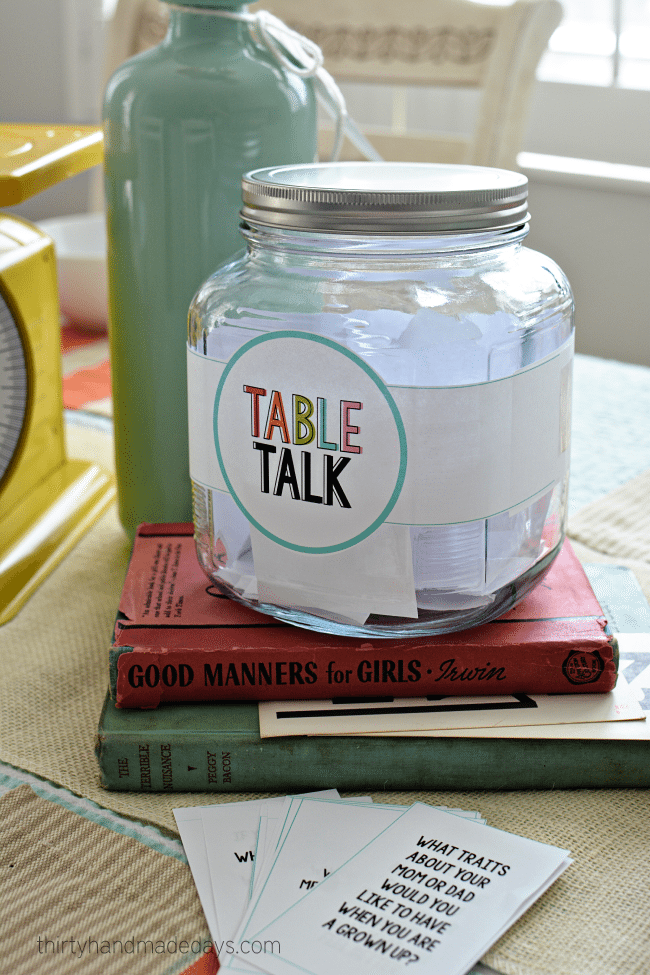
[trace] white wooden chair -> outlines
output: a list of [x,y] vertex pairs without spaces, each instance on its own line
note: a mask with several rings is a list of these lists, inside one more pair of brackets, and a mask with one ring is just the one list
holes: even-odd
[[[393,160],[447,162],[515,168],[525,128],[536,68],[550,37],[563,16],[559,0],[518,0],[506,6],[459,0],[324,0],[309,5],[305,0],[264,0],[251,6],[249,10],[267,9],[322,47],[325,66],[338,82],[354,81],[393,87],[393,123],[390,128],[363,130],[383,158]],[[474,130],[468,137],[430,132],[425,119],[419,129],[406,131],[404,109],[407,85],[481,89]],[[124,59],[160,41],[166,31],[167,5],[156,0],[118,0],[106,47],[107,78]],[[329,159],[334,132],[324,127],[319,140],[319,158]],[[348,141],[341,158],[363,158]]]
[[104,73],[106,83],[118,66],[128,58],[159,43],[164,37],[167,29],[168,15],[166,4],[155,0],[117,0],[113,15],[108,25],[105,44]]
[[[366,135],[384,159],[462,163],[513,168],[522,143],[536,68],[550,37],[563,16],[559,0],[517,0],[509,5],[487,5],[469,0],[326,0],[310,4],[302,0],[271,0],[253,5],[250,10],[267,9],[318,44],[324,53],[324,65],[339,83],[349,81],[394,85],[394,123],[390,130],[363,128]],[[468,138],[430,133],[424,120],[420,130],[405,131],[402,93],[411,85],[481,88],[475,128]],[[321,158],[328,159],[333,134],[324,130],[319,151]],[[348,142],[343,158],[362,158]]]

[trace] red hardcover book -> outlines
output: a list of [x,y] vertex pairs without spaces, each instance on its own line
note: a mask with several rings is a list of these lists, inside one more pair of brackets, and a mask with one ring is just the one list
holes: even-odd
[[231,600],[210,583],[197,561],[191,524],[145,524],[138,529],[123,591],[110,654],[110,690],[117,707],[155,708],[161,702],[239,700],[326,699],[334,697],[428,696],[607,692],[616,684],[618,647],[588,580],[568,541],[540,584],[502,618],[468,630],[438,636],[391,639],[358,639],[318,633],[284,623]]

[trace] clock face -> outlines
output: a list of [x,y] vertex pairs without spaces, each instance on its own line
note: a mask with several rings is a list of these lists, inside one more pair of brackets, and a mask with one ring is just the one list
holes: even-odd
[[20,331],[8,306],[0,293],[0,484],[3,479],[15,454],[24,425],[27,411],[28,383],[27,363]]

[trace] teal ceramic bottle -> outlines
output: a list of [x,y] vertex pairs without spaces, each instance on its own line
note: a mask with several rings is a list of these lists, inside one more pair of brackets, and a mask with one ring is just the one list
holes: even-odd
[[109,80],[105,98],[105,180],[108,244],[111,364],[119,506],[122,525],[132,537],[138,523],[192,520],[191,485],[188,466],[186,351],[187,312],[195,291],[216,268],[242,247],[238,226],[242,173],[261,166],[312,161],[316,152],[316,101],[311,80],[287,70],[264,45],[253,39],[247,22],[231,15],[247,11],[239,0],[178,0],[170,7],[169,30],[161,44],[123,63]]

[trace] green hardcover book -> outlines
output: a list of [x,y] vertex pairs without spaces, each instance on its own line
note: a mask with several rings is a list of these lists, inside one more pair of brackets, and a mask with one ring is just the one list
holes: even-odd
[[336,787],[340,790],[507,790],[650,786],[650,740],[537,739],[531,738],[300,737],[260,739],[256,704],[247,702],[199,703],[191,705],[162,705],[155,711],[117,709],[107,697],[100,724],[97,747],[102,783],[106,789],[137,791],[294,792]]
[[[135,791],[295,792],[328,787],[344,790],[479,789],[503,790],[650,786],[650,733],[645,722],[617,722],[611,724],[636,726],[611,730],[609,738],[590,738],[589,725],[582,725],[581,738],[495,737],[306,737],[260,738],[257,703],[251,702],[164,704],[153,710],[117,709],[107,695],[98,730],[97,753],[103,785],[108,789]],[[605,600],[615,630],[624,618],[626,631],[650,632],[650,611],[635,579],[626,569],[598,566],[597,576],[590,577],[599,598]],[[650,640],[642,649],[621,653],[620,671],[630,680],[650,674]],[[645,707],[650,710],[650,691],[645,692]]]

